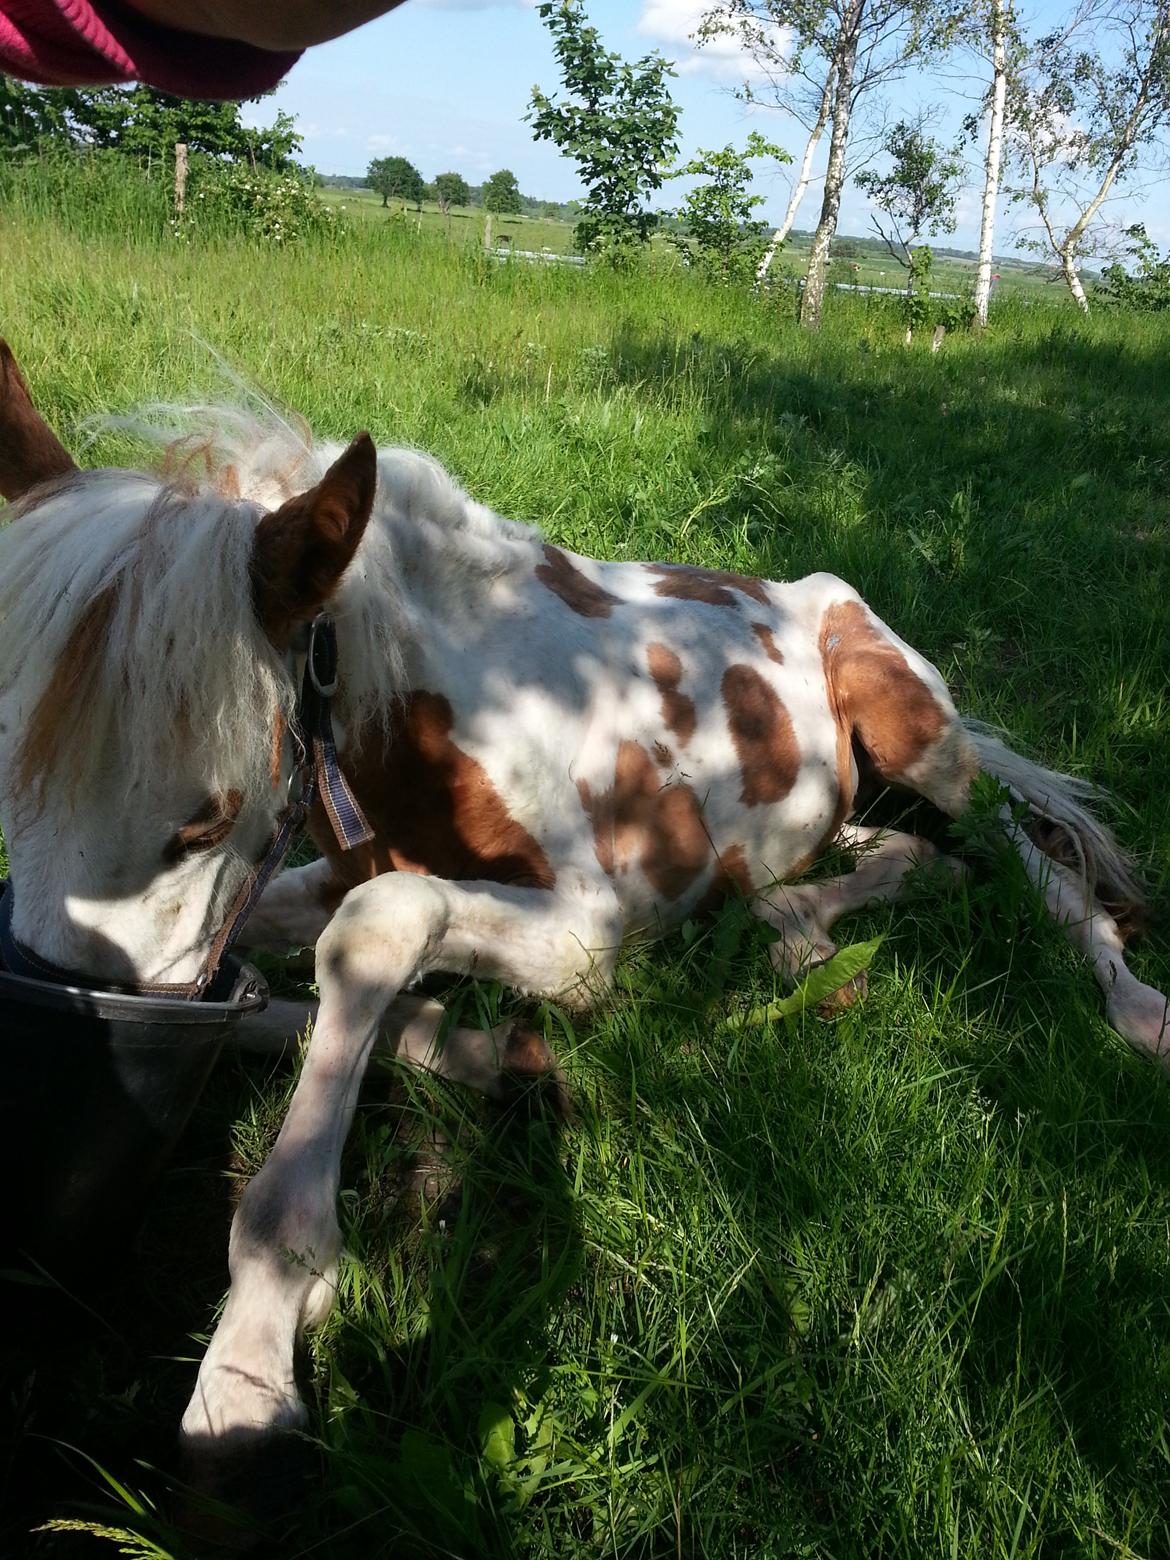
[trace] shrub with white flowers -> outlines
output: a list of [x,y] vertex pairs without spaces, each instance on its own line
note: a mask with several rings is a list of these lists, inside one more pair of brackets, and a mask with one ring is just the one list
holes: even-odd
[[185,217],[171,224],[180,237],[192,225],[205,229],[220,228],[271,244],[286,244],[307,237],[335,233],[342,223],[336,212],[319,198],[310,180],[298,171],[275,173],[241,164],[214,163],[209,160],[200,166],[189,190]]

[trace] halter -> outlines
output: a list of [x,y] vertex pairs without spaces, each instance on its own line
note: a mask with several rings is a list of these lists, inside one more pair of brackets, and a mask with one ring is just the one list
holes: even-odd
[[341,848],[346,851],[371,840],[374,835],[340,768],[332,726],[331,705],[338,686],[336,629],[331,615],[321,612],[308,627],[304,672],[296,716],[289,729],[295,755],[285,806],[278,816],[263,855],[235,897],[195,979],[186,983],[108,982],[95,985],[88,975],[47,961],[17,939],[12,928],[15,895],[11,883],[0,898],[0,968],[8,973],[57,985],[125,995],[174,1000],[223,1000],[227,994],[219,988],[236,977],[224,964],[264,889],[282,864],[294,840],[319,795]]

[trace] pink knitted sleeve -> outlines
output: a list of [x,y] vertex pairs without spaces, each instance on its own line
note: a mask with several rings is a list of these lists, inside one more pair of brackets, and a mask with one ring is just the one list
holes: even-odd
[[45,86],[95,85],[138,80],[177,96],[218,99],[245,99],[274,88],[300,56],[300,52],[271,52],[246,43],[201,36],[158,25],[114,0],[0,0],[0,71]]

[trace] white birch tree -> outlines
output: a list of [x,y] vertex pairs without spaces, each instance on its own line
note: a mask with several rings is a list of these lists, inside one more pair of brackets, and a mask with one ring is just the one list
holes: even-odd
[[730,37],[749,61],[754,75],[735,92],[744,103],[777,107],[795,119],[807,132],[804,152],[792,184],[784,217],[772,235],[757,268],[756,285],[763,283],[774,258],[787,240],[810,181],[814,159],[830,116],[833,101],[834,71],[821,69],[821,60],[811,60],[807,66],[792,55],[793,30],[773,20],[766,6],[734,4],[721,0],[705,15],[694,40],[700,47],[717,38]]
[[834,0],[718,0],[704,20],[699,39],[725,33],[736,38],[757,69],[759,79],[744,88],[743,95],[753,101],[770,100],[803,123],[810,134],[784,222],[774,236],[761,276],[788,232],[808,183],[816,150],[826,128],[831,130],[821,209],[813,241],[801,303],[801,323],[811,328],[819,327],[830,246],[836,231],[852,129],[860,102],[905,71],[912,61],[929,53],[953,29],[956,0]]
[[833,94],[834,77],[831,71],[825,80],[816,114],[809,131],[803,156],[793,184],[787,208],[781,223],[775,230],[758,264],[756,276],[757,287],[763,284],[773,259],[788,237],[810,180],[813,161],[829,117]]
[[1017,70],[1010,74],[1008,109],[1017,182],[1010,192],[1013,202],[1032,207],[1041,237],[1024,240],[1030,247],[1052,255],[1076,304],[1087,314],[1090,305],[1080,274],[1084,259],[1109,247],[1105,207],[1120,185],[1139,172],[1164,172],[1167,158],[1166,137],[1170,122],[1170,0],[1087,0],[1062,31],[1037,40],[1023,55]]
[[1009,40],[1012,24],[1012,0],[988,0],[988,39],[990,44],[992,79],[988,105],[988,120],[976,285],[974,297],[977,327],[983,330],[987,325],[992,276],[994,238],[1003,153],[1008,80]]

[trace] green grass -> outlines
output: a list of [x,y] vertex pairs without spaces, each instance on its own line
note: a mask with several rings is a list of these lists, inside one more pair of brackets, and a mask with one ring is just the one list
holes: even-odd
[[[736,905],[692,935],[625,957],[615,998],[586,1025],[542,1014],[571,1079],[577,1121],[562,1132],[544,1111],[507,1117],[453,1090],[374,1067],[345,1160],[343,1207],[349,1248],[341,1308],[312,1346],[315,1467],[289,1512],[282,1556],[478,1555],[779,1557],[1148,1557],[1170,1555],[1170,1090],[1103,1025],[1094,984],[995,852],[964,892],[922,883],[906,905],[858,918],[846,936],[883,935],[866,1004],[827,1026],[808,1016],[772,1029],[735,1021],[776,994],[759,935]],[[1001,303],[988,336],[905,350],[888,304],[834,296],[822,336],[800,334],[787,306],[711,291],[679,271],[627,275],[497,265],[399,225],[358,224],[336,244],[279,252],[214,243],[169,247],[133,227],[117,238],[10,211],[4,222],[0,318],[45,410],[66,435],[88,414],[217,390],[209,346],[328,435],[417,443],[441,456],[477,496],[570,546],[607,557],[666,557],[784,578],[822,567],[849,577],[900,633],[939,663],[968,712],[1005,723],[1043,759],[1105,781],[1154,888],[1153,931],[1134,952],[1142,976],[1167,986],[1170,730],[1168,321]],[[4,1553],[68,1553],[69,1537],[25,1539],[32,1522],[85,1510],[155,1535],[163,1554],[200,1555],[175,1525],[171,1435],[222,1290],[231,1180],[260,1164],[291,1086],[287,1074],[228,1059],[215,1077],[124,1282],[93,1302],[108,1328],[61,1302],[49,1332],[11,1333],[6,1384],[17,1432],[5,1492]],[[405,1171],[437,1131],[451,1142],[448,1195],[421,1201]],[[467,1013],[516,1006],[505,992],[458,986]],[[138,1517],[84,1457],[145,1498]]]
[[[332,188],[321,190],[321,197],[328,205],[351,220],[384,224],[442,237],[456,243],[483,244],[486,215],[482,207],[454,207],[445,215],[434,203],[424,202],[419,210],[396,201],[383,208],[380,196],[368,191]],[[494,214],[492,218],[493,243],[505,237],[516,250],[548,250],[555,254],[573,254],[575,224],[561,220],[520,215]]]

